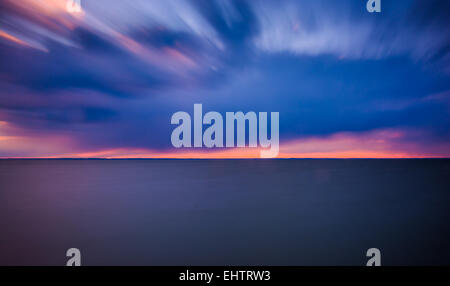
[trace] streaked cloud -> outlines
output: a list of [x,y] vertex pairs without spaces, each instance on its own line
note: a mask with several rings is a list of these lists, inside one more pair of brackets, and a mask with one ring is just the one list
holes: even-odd
[[383,14],[376,14],[370,15],[362,8],[356,5],[354,1],[341,1],[337,4],[332,4],[328,1],[285,1],[277,2],[267,1],[262,5],[256,0],[253,4],[261,25],[260,34],[254,39],[257,47],[268,52],[289,52],[300,55],[316,56],[325,54],[335,56],[339,58],[360,59],[376,59],[388,57],[406,55],[416,60],[428,60],[438,57],[444,60],[449,64],[448,38],[450,31],[447,23],[442,23],[439,18],[423,18],[423,11],[432,5],[444,9],[450,7],[442,1],[435,1],[426,5],[423,0],[416,3],[409,1],[395,1],[395,3],[383,3]]

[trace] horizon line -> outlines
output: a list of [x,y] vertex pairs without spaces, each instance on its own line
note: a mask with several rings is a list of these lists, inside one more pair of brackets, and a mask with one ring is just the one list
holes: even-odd
[[438,157],[403,157],[405,158],[393,157],[378,158],[368,157],[364,158],[360,157],[338,158],[340,157],[316,158],[313,157],[309,158],[250,158],[144,158],[135,158],[131,157],[127,158],[113,158],[97,157],[87,158],[65,157],[58,158],[52,157],[0,157],[0,160],[425,160],[446,159],[450,159],[450,157],[442,157],[436,156]]

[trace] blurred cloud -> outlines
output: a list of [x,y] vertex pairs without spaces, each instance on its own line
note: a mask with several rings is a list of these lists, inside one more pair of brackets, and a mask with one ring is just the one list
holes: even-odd
[[[290,52],[301,55],[314,55],[329,54],[340,58],[361,59],[376,59],[394,56],[407,55],[416,60],[429,60],[436,57],[443,58],[448,66],[449,52],[448,47],[449,43],[448,36],[450,36],[449,23],[443,23],[435,18],[435,12],[439,13],[438,9],[448,10],[449,4],[444,1],[421,1],[411,4],[412,1],[392,1],[383,3],[383,14],[368,15],[361,6],[355,5],[355,1],[341,1],[337,4],[332,5],[329,1],[310,1],[281,1],[281,3],[268,1],[263,5],[257,1],[252,2],[261,24],[261,32],[255,40],[256,46],[268,52]],[[428,10],[429,15],[425,15],[424,10]]]

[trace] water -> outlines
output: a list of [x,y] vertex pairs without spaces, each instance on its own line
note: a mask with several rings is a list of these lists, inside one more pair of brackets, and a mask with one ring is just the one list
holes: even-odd
[[365,265],[367,248],[380,248],[384,265],[450,265],[450,160],[0,160],[0,265],[66,265],[66,249],[74,247],[81,249],[83,265]]

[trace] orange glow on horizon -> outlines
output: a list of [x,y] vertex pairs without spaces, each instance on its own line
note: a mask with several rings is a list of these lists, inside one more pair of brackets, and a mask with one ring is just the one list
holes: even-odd
[[[183,149],[155,150],[144,148],[114,148],[86,151],[72,138],[54,135],[38,136],[24,136],[20,129],[5,121],[0,121],[0,158],[65,158],[84,159],[88,158],[109,159],[260,159],[261,148],[251,148],[197,149],[193,148]],[[391,158],[396,159],[419,158],[450,158],[450,145],[445,143],[423,146],[419,145],[413,141],[405,140],[408,136],[406,131],[385,129],[359,133],[344,132],[322,137],[311,137],[292,140],[281,144],[277,159],[360,159],[364,158],[373,159]]]
[[[57,155],[38,157],[19,157],[22,158],[44,158],[55,159],[62,158],[85,159],[260,159],[260,149],[253,148],[249,150],[238,150],[232,149],[224,151],[198,152],[178,152],[174,153],[166,152],[153,152],[149,150],[131,149],[113,149],[94,152],[86,152],[70,154]],[[422,154],[411,154],[399,152],[400,153],[381,152],[358,150],[348,150],[350,151],[336,152],[295,153],[281,153],[273,159],[402,159],[425,158],[450,158],[450,155]]]

